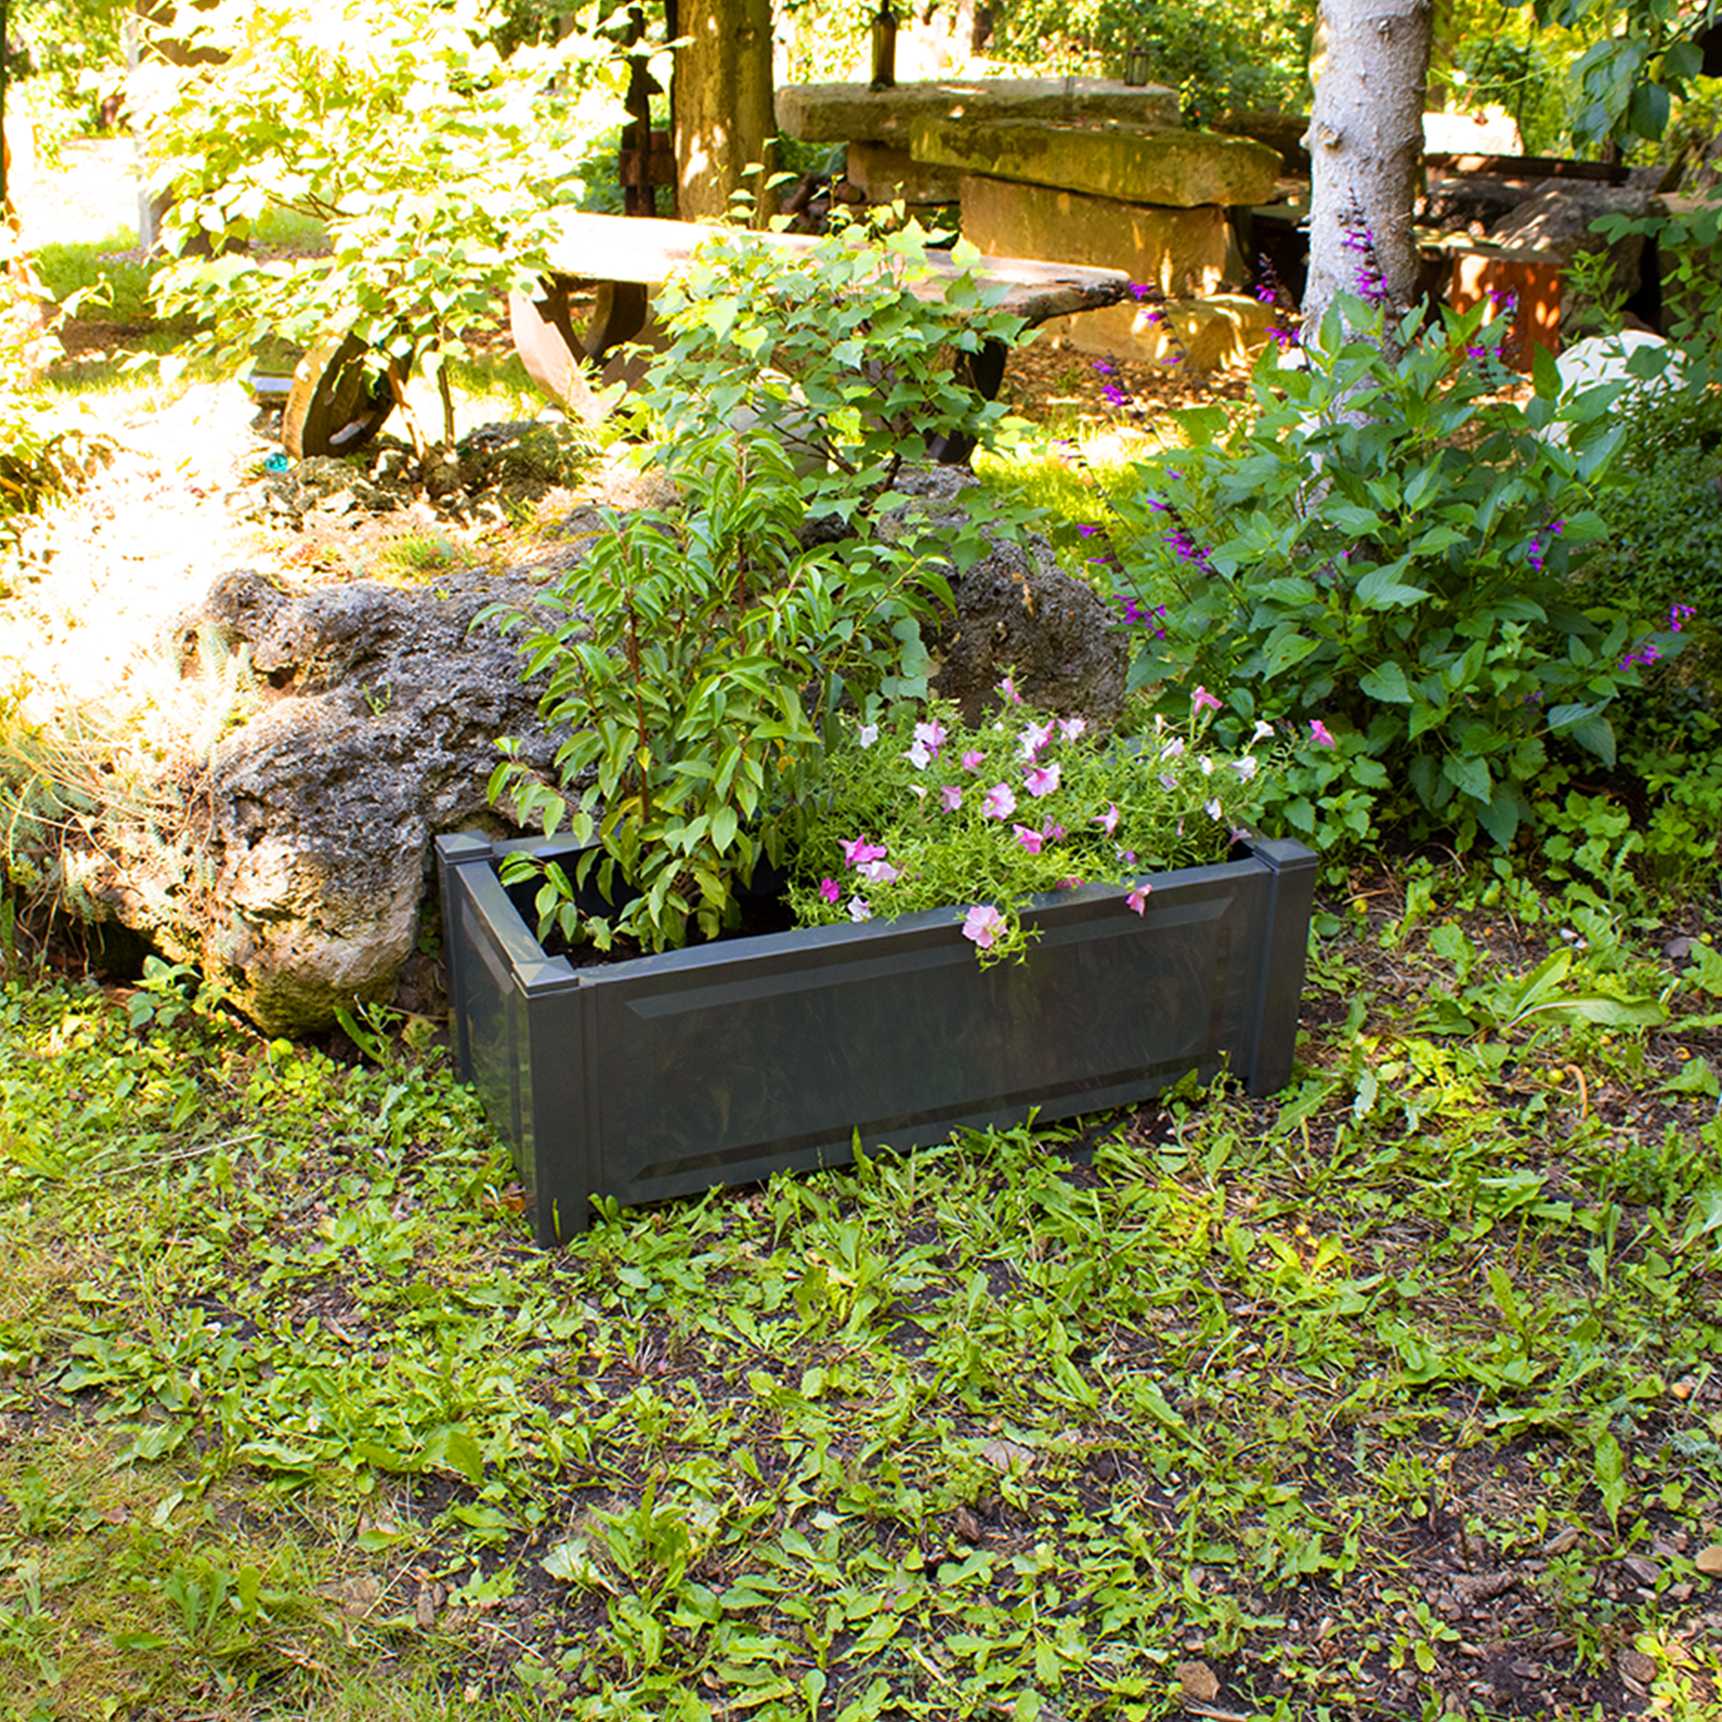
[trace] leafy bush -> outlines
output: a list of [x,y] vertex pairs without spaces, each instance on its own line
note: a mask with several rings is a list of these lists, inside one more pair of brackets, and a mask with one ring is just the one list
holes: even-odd
[[1062,70],[1101,70],[1119,76],[1133,48],[1148,52],[1151,79],[1177,90],[1187,119],[1207,123],[1228,109],[1305,108],[1309,98],[1308,73],[1314,14],[1311,8],[1278,0],[1242,12],[1215,0],[1014,0],[1011,5],[993,7],[990,54],[1045,69],[1050,59]]
[[[188,67],[151,65],[138,92],[154,185],[174,193],[165,236],[180,258],[157,277],[156,292],[165,312],[189,312],[210,324],[210,345],[235,358],[276,336],[306,346],[329,331],[352,330],[399,385],[415,362],[442,385],[445,443],[454,437],[446,365],[467,355],[471,332],[493,323],[501,298],[543,276],[558,214],[582,198],[580,166],[591,137],[620,119],[621,63],[605,38],[574,32],[552,46],[523,45],[504,58],[493,41],[507,20],[488,0],[343,0],[313,7],[296,0],[223,0],[181,13],[174,27],[204,59]],[[233,249],[270,210],[287,210],[326,225],[328,254],[274,259]],[[213,241],[214,257],[191,254],[198,240]]]
[[[1024,334],[1024,319],[1001,309],[1004,289],[983,286],[972,272],[980,253],[964,241],[941,257],[930,250],[936,237],[913,221],[895,230],[888,213],[842,227],[801,257],[783,253],[745,235],[711,241],[655,299],[654,310],[671,337],[648,371],[643,407],[652,433],[670,444],[732,422],[758,424],[783,443],[795,462],[809,521],[842,531],[879,506],[903,475],[953,443],[991,443],[1005,420],[1007,407],[982,397],[956,364],[992,342],[1015,343]],[[971,524],[948,549],[959,562],[979,549],[978,529]]]
[[53,495],[70,487],[106,452],[107,444],[55,419],[31,388],[32,379],[60,350],[46,309],[47,297],[16,248],[17,242],[7,224],[0,220],[0,544],[15,536],[24,517]]
[[1684,391],[1645,402],[1632,412],[1625,447],[1598,502],[1611,531],[1584,569],[1585,592],[1593,601],[1623,608],[1635,605],[1662,617],[1686,608],[1696,612],[1684,625],[1692,647],[1682,681],[1696,676],[1713,681],[1722,669],[1722,641],[1716,626],[1722,614],[1722,397],[1708,392]]
[[1157,870],[1219,859],[1258,802],[1264,762],[1252,751],[1226,761],[1203,751],[1212,703],[1202,694],[1182,726],[1162,725],[1137,748],[1095,734],[1080,716],[1059,718],[1021,704],[1007,679],[998,719],[969,729],[950,705],[899,706],[886,722],[855,723],[825,764],[828,791],[801,844],[790,898],[800,920],[809,924],[887,917],[953,905],[968,907],[964,930],[987,961],[1024,951],[1028,938],[1019,910],[1029,896],[1085,883],[1126,883]]
[[1234,736],[1262,716],[1296,721],[1304,738],[1298,765],[1279,781],[1280,812],[1294,829],[1326,846],[1397,818],[1468,841],[1480,826],[1502,846],[1511,841],[1554,745],[1574,744],[1612,765],[1616,743],[1608,712],[1650,645],[1667,654],[1684,642],[1576,595],[1571,574],[1606,531],[1594,497],[1625,432],[1610,416],[1611,389],[1593,390],[1562,407],[1553,361],[1538,356],[1535,397],[1524,407],[1498,395],[1500,326],[1482,308],[1426,324],[1416,312],[1386,332],[1358,299],[1342,296],[1314,356],[1289,365],[1268,349],[1252,382],[1258,416],[1233,419],[1213,410],[1184,417],[1199,446],[1145,470],[1141,489],[1122,498],[1112,540],[1140,639],[1134,682],[1161,686],[1162,709],[1176,709],[1190,680],[1224,692]]

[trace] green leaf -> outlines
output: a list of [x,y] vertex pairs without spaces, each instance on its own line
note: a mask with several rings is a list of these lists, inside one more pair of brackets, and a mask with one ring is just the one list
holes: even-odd
[[1408,563],[1403,559],[1373,570],[1358,581],[1354,589],[1357,600],[1372,609],[1411,606],[1430,596],[1426,589],[1409,584],[1398,577]]
[[1571,725],[1568,732],[1574,740],[1602,761],[1605,766],[1612,767],[1616,764],[1616,744],[1614,732],[1608,718],[1599,715],[1584,719]]
[[1396,662],[1389,660],[1377,666],[1359,678],[1359,689],[1371,698],[1388,703],[1407,704],[1411,702],[1411,691],[1403,670]]
[[1510,787],[1503,784],[1496,787],[1488,804],[1477,811],[1478,821],[1494,842],[1503,849],[1510,846],[1517,832],[1522,815],[1520,796]]
[[1442,762],[1442,776],[1462,792],[1474,800],[1487,806],[1493,799],[1493,791],[1488,763],[1481,758],[1450,754]]

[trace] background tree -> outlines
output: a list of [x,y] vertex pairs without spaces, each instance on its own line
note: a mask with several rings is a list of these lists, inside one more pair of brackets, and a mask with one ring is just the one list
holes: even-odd
[[676,29],[686,44],[676,52],[674,97],[679,217],[688,221],[723,217],[750,164],[767,165],[768,143],[774,134],[771,0],[679,0]]
[[1309,137],[1311,172],[1310,265],[1304,300],[1305,325],[1314,329],[1336,294],[1354,290],[1373,303],[1407,305],[1416,297],[1418,259],[1411,216],[1421,177],[1423,128],[1433,8],[1430,0],[1321,0],[1328,52],[1315,91]]
[[[441,384],[444,441],[455,435],[447,369],[513,288],[530,289],[546,272],[559,212],[580,203],[586,190],[585,164],[599,138],[620,120],[624,71],[612,37],[593,27],[504,54],[496,44],[503,15],[483,0],[222,0],[178,24],[205,64],[150,64],[136,88],[154,189],[174,194],[165,237],[179,258],[156,281],[164,309],[198,315],[211,345],[241,358],[270,336],[304,346],[349,331],[385,370],[399,399],[414,366]],[[294,212],[324,226],[329,249],[317,255],[263,258],[233,249],[270,209]],[[190,255],[200,235],[212,240],[213,257]],[[423,454],[424,437],[408,414],[409,431]]]

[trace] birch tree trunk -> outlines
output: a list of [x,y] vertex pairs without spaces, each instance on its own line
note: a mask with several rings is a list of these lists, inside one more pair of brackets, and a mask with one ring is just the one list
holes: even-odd
[[[730,195],[744,184],[742,173],[753,162],[768,165],[768,142],[774,134],[771,0],[680,0],[676,27],[688,43],[676,53],[673,96],[678,183],[677,214],[683,220],[718,219],[727,213]],[[763,198],[763,183],[756,181],[753,189]]]
[[1430,0],[1320,0],[1327,54],[1315,90],[1308,144],[1311,160],[1310,265],[1304,300],[1306,338],[1311,339],[1334,296],[1365,284],[1395,307],[1408,306],[1417,296],[1418,257],[1412,234],[1412,210],[1419,188],[1433,6]]

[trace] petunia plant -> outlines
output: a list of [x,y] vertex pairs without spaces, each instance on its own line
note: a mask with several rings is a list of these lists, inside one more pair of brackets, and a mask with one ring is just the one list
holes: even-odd
[[996,717],[969,728],[949,705],[900,706],[883,721],[855,722],[825,762],[828,797],[803,833],[790,892],[791,906],[804,924],[841,923],[950,907],[984,962],[1024,953],[1034,934],[1022,911],[1034,895],[1092,884],[1127,885],[1119,912],[1145,914],[1152,872],[1219,860],[1252,819],[1275,756],[1275,737],[1264,723],[1242,747],[1219,750],[1210,731],[1217,701],[1203,689],[1182,723],[1160,722],[1130,742],[1096,732],[1081,715],[1056,715],[1024,705],[1007,677]]

